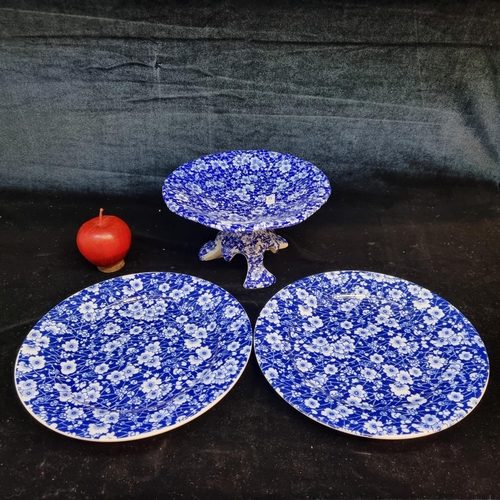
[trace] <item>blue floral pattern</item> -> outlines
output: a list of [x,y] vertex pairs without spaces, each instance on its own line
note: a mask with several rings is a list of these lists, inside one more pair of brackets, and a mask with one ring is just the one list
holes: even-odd
[[216,404],[235,384],[247,363],[251,352],[252,330],[248,317],[240,304],[222,288],[196,277],[172,273],[140,273],[108,280],[89,287],[66,299],[46,314],[30,332],[21,347],[15,366],[15,382],[20,399],[35,418],[52,429],[68,436],[85,440],[118,441],[137,439],[161,433],[186,423]]
[[175,213],[185,218],[219,230],[231,232],[247,232],[255,230],[280,228],[297,224],[309,217],[325,203],[331,192],[330,184],[325,174],[312,164],[294,156],[265,150],[236,150],[206,156],[180,166],[169,175],[164,183],[162,193],[168,208]]
[[245,256],[248,265],[248,269],[245,281],[243,287],[250,289],[261,288],[272,285],[276,282],[276,277],[265,268],[263,263],[265,251],[271,250],[274,254],[280,249],[288,247],[288,242],[282,237],[278,235],[272,230],[257,230],[252,232],[238,233],[225,232],[221,231],[217,234],[215,241],[211,241],[204,245],[200,251],[199,256],[201,260],[210,260],[214,258],[223,257],[225,261],[230,261],[237,254],[241,254]]
[[332,428],[359,436],[386,439],[413,438],[438,432],[458,422],[475,408],[485,391],[489,375],[489,363],[485,346],[473,326],[454,306],[425,288],[401,279],[377,273],[354,271],[341,271],[315,275],[300,280],[282,289],[265,305],[255,326],[254,343],[257,359],[266,378],[279,394],[295,408],[315,420]]

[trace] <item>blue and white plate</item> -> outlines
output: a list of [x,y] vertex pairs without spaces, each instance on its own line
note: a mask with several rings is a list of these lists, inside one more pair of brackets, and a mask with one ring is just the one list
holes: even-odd
[[246,366],[251,350],[252,329],[248,317],[240,304],[222,288],[196,277],[172,273],[141,273],[114,278],[91,286],[66,299],[46,314],[33,328],[22,345],[15,364],[15,383],[19,397],[33,417],[56,432],[82,440],[115,442],[144,438],[170,430],[192,420],[220,401],[236,382]]
[[318,210],[327,200],[331,192],[330,183],[324,173],[312,164],[294,156],[265,150],[236,150],[206,156],[180,166],[165,179],[162,192],[164,200],[171,211],[185,218],[219,230],[232,232],[274,229],[298,224]]
[[320,423],[340,431],[360,436],[384,439],[412,438],[432,434],[454,425],[474,409],[485,392],[489,375],[488,356],[482,340],[470,322],[453,306],[427,289],[399,278],[370,272],[342,271],[314,275],[300,280],[284,288],[270,300],[260,314],[255,328],[254,345],[257,358],[264,375],[275,390],[296,409]]

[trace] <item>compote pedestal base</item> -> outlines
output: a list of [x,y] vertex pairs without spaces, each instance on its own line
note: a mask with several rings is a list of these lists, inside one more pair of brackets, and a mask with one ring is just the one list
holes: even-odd
[[276,277],[265,268],[263,262],[265,252],[269,250],[275,253],[279,250],[287,247],[288,243],[284,238],[278,235],[272,230],[257,230],[249,232],[230,232],[220,231],[214,240],[210,241],[203,246],[199,252],[199,260],[206,261],[223,257],[225,261],[230,261],[236,254],[240,254],[244,255],[247,261],[248,268],[246,277],[243,287],[249,289],[263,288],[271,285],[276,282]]

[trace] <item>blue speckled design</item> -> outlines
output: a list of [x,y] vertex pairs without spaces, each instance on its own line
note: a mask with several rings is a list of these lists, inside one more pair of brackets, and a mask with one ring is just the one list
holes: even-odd
[[489,362],[484,344],[472,325],[454,306],[428,290],[405,280],[372,272],[342,271],[315,275],[300,280],[282,289],[266,304],[257,321],[254,338],[255,350],[260,367],[270,383],[281,396],[295,408],[320,423],[344,432],[361,436],[384,439],[414,438],[438,432],[457,423],[475,408],[485,391],[489,375]]
[[162,192],[164,200],[171,211],[185,218],[219,230],[230,232],[280,228],[297,224],[309,217],[325,203],[331,192],[330,184],[325,174],[312,164],[291,155],[263,150],[238,150],[209,155],[187,163],[179,167],[165,179]]
[[39,421],[53,430],[74,438],[115,442],[142,438],[170,430],[191,420],[218,402],[236,382],[247,363],[251,350],[252,327],[242,306],[222,288],[201,279],[181,274],[167,273],[141,273],[116,278],[91,286],[66,299],[46,314],[30,332],[21,347],[15,366],[15,383],[20,398],[30,413]]

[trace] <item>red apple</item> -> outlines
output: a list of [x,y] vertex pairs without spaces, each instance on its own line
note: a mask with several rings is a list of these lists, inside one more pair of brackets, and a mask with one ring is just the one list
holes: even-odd
[[78,248],[84,257],[93,264],[97,266],[100,271],[105,272],[113,272],[117,271],[123,267],[125,263],[124,258],[129,250],[131,243],[131,232],[127,224],[121,219],[115,216],[103,216],[103,208],[101,208],[98,216],[84,223],[78,231],[76,240]]

